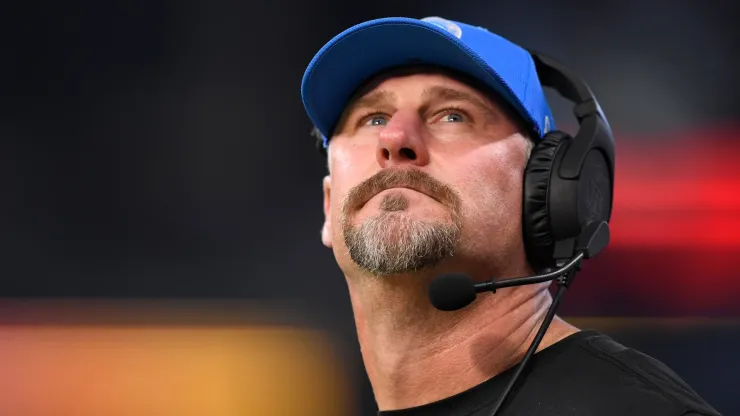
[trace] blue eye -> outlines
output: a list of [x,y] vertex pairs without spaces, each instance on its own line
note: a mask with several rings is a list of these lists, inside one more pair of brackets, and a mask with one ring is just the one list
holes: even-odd
[[459,122],[464,121],[464,120],[463,116],[457,113],[452,113],[447,115],[446,115],[442,118],[441,122]]
[[386,125],[387,121],[384,117],[380,116],[375,116],[371,118],[367,121],[367,125],[374,126],[379,126]]

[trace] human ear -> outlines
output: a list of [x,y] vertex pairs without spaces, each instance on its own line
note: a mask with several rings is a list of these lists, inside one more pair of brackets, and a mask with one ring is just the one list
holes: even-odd
[[330,202],[331,190],[331,181],[330,176],[327,175],[323,180],[324,208],[324,214],[325,218],[324,223],[321,230],[321,236],[322,242],[327,248],[332,248],[332,237],[331,206]]

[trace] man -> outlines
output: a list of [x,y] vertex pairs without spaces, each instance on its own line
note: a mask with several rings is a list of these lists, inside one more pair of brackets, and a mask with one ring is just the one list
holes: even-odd
[[[315,56],[304,76],[302,90],[304,105],[326,147],[329,173],[323,182],[325,222],[321,231],[322,243],[332,249],[347,282],[365,365],[381,415],[489,415],[529,346],[552,300],[546,283],[501,289],[456,312],[444,312],[433,308],[426,293],[431,280],[444,273],[465,272],[477,281],[532,275],[534,271],[522,239],[522,180],[532,148],[555,126],[529,53],[487,30],[440,18],[414,19],[377,19],[355,26],[335,37]],[[521,379],[498,414],[515,415],[718,415],[670,369],[651,358],[622,346],[601,333],[578,329],[556,316]],[[488,61],[480,56],[499,56]]]

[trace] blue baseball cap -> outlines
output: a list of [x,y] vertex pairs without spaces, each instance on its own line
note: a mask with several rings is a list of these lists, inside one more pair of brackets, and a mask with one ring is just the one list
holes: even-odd
[[301,90],[303,103],[309,117],[320,134],[325,147],[352,94],[372,76],[384,70],[409,64],[429,64],[454,69],[479,80],[503,97],[529,126],[536,140],[555,127],[552,114],[538,77],[533,59],[525,49],[486,29],[438,17],[429,17],[421,19],[395,17],[372,20],[356,25],[337,35],[319,50],[308,66],[303,76]]

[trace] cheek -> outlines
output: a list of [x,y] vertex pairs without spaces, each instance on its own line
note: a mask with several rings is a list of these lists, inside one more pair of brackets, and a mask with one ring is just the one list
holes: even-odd
[[343,200],[348,190],[348,189],[341,185],[337,183],[335,187],[333,183],[332,193],[330,202],[331,216],[331,220],[335,236],[338,230],[339,232],[339,226],[341,222],[342,214],[342,206]]
[[331,200],[332,222],[336,224],[341,218],[341,209],[344,199],[349,191],[354,187],[377,172],[378,168],[373,151],[366,146],[353,145],[351,146],[342,142],[333,145],[330,149],[331,182],[332,186]]
[[490,227],[482,227],[481,232],[485,228],[493,227],[498,230],[507,229],[515,230],[520,226],[522,191],[523,169],[520,161],[512,155],[495,153],[484,158],[477,158],[465,164],[465,169],[461,174],[461,190],[465,195],[466,216],[470,217],[470,223],[487,225]]
[[333,170],[332,175],[332,189],[330,199],[331,222],[332,226],[332,233],[335,237],[336,241],[337,236],[341,236],[342,208],[345,198],[349,191],[355,186],[360,183],[362,179],[358,177],[354,178],[349,176],[353,173],[350,168],[346,171]]

